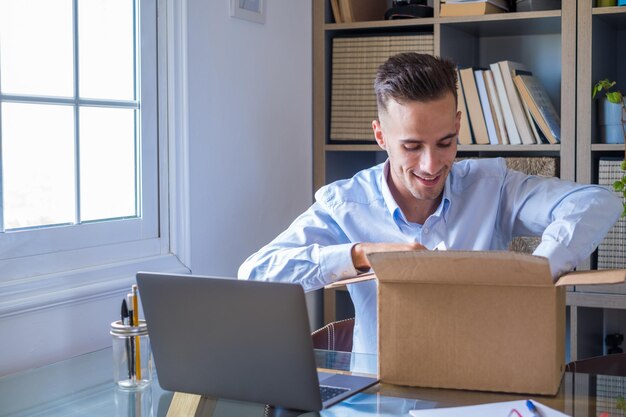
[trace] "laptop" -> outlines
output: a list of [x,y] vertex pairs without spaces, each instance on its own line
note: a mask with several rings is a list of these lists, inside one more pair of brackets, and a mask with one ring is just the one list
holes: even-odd
[[227,399],[260,403],[298,410],[319,411],[377,383],[378,379],[364,376],[317,372],[303,288],[297,284],[248,281],[224,278],[139,272],[137,276],[140,297],[147,325],[159,381],[162,389]]

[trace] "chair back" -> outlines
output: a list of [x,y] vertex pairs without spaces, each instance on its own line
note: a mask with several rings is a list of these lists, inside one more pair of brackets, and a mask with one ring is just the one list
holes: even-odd
[[354,318],[350,318],[348,319],[332,322],[317,330],[312,333],[313,343],[314,348],[317,349],[352,352],[352,346],[354,323]]
[[601,375],[626,376],[626,353],[616,353],[607,355],[588,358],[568,363],[566,366],[566,371],[573,372]]

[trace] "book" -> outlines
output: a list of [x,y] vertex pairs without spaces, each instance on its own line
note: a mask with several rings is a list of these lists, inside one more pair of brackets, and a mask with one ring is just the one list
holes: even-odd
[[[533,139],[533,143],[542,143],[542,140],[540,138],[539,133],[537,129],[535,120],[532,117],[527,104],[525,100],[521,98],[523,108],[530,127]],[[521,92],[520,94],[520,99],[521,97]]]
[[517,62],[504,60],[497,63],[499,65],[500,71],[508,100],[511,112],[515,121],[515,125],[518,131],[522,144],[534,144],[535,142],[534,135],[531,129],[530,122],[527,117],[523,104],[513,80],[513,72],[516,70],[520,70],[527,71],[527,68],[522,64]]
[[341,23],[343,22],[340,11],[339,0],[330,0],[333,16],[336,24],[337,23]]
[[442,3],[440,7],[440,17],[463,16],[492,14],[497,13],[503,13],[507,11],[496,4],[489,0],[480,0],[482,1],[462,2],[450,2]]
[[484,117],[490,144],[498,144],[498,137],[490,106],[488,95],[485,84],[484,77],[482,69],[476,69],[474,72],[474,76]]
[[474,76],[474,72],[473,68],[465,68],[459,70],[461,77],[470,121],[474,138],[476,144],[489,144],[490,142],[480,101],[479,95]]
[[349,23],[354,21],[352,13],[351,0],[338,0],[338,2],[341,18],[343,23]]
[[461,79],[459,70],[457,68],[457,111],[461,111],[461,119],[459,132],[458,137],[458,144],[469,145],[473,143],[471,130],[469,117]]
[[500,102],[508,139],[508,143],[513,144],[521,144],[521,141],[509,103],[502,77],[499,65],[494,63],[489,65],[493,75],[496,88]]
[[547,93],[538,79],[531,74],[527,73],[517,73],[514,77],[514,81],[520,93],[521,98],[526,104],[533,118],[536,122],[540,130],[550,143],[555,144],[560,142],[560,117],[553,105]]
[[[384,20],[384,16],[387,9],[387,4],[385,0],[338,0],[339,10],[343,22],[355,22]],[[332,0],[331,1],[331,8],[332,6]]]
[[492,112],[498,135],[498,143],[503,144],[509,144],[509,142],[500,102],[496,88],[492,70],[485,70],[483,73],[489,97],[490,105]]

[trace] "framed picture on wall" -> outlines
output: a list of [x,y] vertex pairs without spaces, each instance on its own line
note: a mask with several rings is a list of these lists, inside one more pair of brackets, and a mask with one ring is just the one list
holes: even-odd
[[265,17],[264,6],[265,0],[230,0],[231,11],[230,15],[242,19],[258,23],[265,23]]

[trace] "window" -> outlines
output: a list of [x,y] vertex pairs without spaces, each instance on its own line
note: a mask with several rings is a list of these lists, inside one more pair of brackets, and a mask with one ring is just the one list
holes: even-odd
[[27,276],[34,271],[17,263],[42,261],[50,266],[56,263],[50,259],[64,257],[62,261],[46,269],[47,273],[116,261],[159,253],[159,175],[157,117],[157,63],[156,4],[145,0],[0,0],[0,223],[0,268],[7,267],[0,280]]

